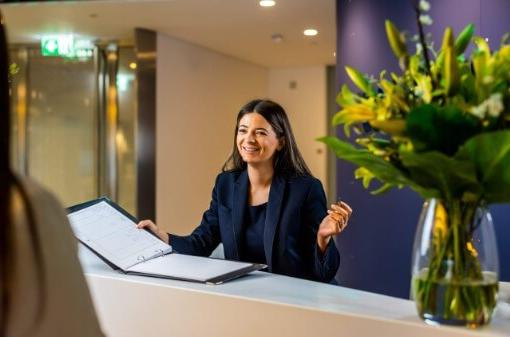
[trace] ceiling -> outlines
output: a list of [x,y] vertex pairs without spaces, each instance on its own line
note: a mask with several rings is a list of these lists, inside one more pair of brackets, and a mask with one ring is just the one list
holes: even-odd
[[[335,0],[276,0],[276,6],[267,8],[260,7],[257,0],[106,0],[102,1],[76,1],[2,4],[0,7],[4,14],[11,43],[37,42],[42,34],[61,33],[71,33],[103,42],[116,41],[123,44],[132,44],[134,27],[149,29],[199,45],[224,54],[267,67],[285,67],[335,64],[336,42]],[[320,31],[316,37],[307,37],[303,35],[303,30],[312,27]],[[284,40],[279,43],[272,42],[272,34],[281,34]]]

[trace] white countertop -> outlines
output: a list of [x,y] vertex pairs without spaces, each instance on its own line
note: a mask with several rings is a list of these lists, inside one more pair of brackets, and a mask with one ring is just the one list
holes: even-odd
[[[221,300],[228,299],[227,312],[234,305],[253,305],[253,312],[263,316],[265,310],[286,310],[297,313],[288,316],[304,321],[309,317],[315,320],[325,319],[334,322],[344,322],[336,329],[333,324],[315,327],[313,331],[326,330],[340,333],[339,328],[344,336],[357,335],[368,326],[379,336],[394,335],[396,331],[402,331],[402,337],[411,332],[416,336],[510,336],[510,314],[504,306],[497,310],[490,325],[478,330],[454,327],[433,327],[422,322],[417,316],[415,307],[412,301],[331,285],[262,272],[256,272],[241,278],[219,285],[210,285],[141,276],[126,275],[112,269],[86,249],[80,249],[80,256],[99,315],[106,332],[112,337],[117,328],[105,315],[115,315],[115,303],[119,303],[115,298],[105,299],[106,295],[122,296],[123,310],[128,310],[130,303],[134,306],[138,298],[134,292],[149,295],[159,294],[156,303],[163,303],[167,298],[169,306],[187,308],[193,302],[200,310],[205,306],[223,308]],[[353,322],[353,326],[360,325],[355,332],[347,333],[345,322]],[[219,320],[225,317],[213,310],[214,314],[209,319]],[[502,290],[510,294],[510,284],[502,284]],[[282,331],[276,328],[265,327],[270,331],[279,331],[278,335],[283,336]],[[217,335],[225,337],[230,333],[218,331]],[[125,289],[123,293],[113,294],[120,288]],[[186,315],[185,310],[179,310],[179,315]],[[176,303],[176,293],[182,302]],[[170,320],[163,313],[161,319]],[[130,294],[133,294],[133,302],[129,301]],[[189,336],[196,335],[188,330]],[[290,323],[281,322],[285,327]],[[231,322],[224,325],[232,327]],[[225,320],[232,320],[227,315]],[[388,333],[383,333],[390,326]],[[217,321],[209,324],[217,325]],[[296,332],[288,333],[295,336]]]

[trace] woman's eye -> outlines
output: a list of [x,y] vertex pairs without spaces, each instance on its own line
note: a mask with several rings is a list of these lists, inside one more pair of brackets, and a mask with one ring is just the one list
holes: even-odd
[[257,135],[261,135],[265,136],[266,134],[266,133],[262,131],[260,131],[256,132]]
[[246,131],[245,129],[239,129],[238,132],[239,133],[243,134],[247,132]]

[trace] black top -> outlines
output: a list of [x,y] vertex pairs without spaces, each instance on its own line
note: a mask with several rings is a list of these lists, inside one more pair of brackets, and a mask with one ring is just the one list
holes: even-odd
[[264,251],[264,244],[263,239],[266,215],[267,203],[266,203],[254,206],[248,206],[248,212],[246,212],[245,225],[243,255],[243,260],[249,262],[266,264],[266,259]]

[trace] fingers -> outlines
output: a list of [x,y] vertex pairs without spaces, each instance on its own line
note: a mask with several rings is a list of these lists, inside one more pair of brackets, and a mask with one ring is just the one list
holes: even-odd
[[335,231],[331,234],[334,235],[339,234],[345,227],[345,220],[344,222],[343,218],[339,218],[341,219],[336,220],[334,224],[335,225],[334,230]]
[[352,213],[352,210],[348,204],[344,202],[340,202],[336,204],[332,204],[330,209],[328,212],[336,221],[343,222],[345,226],[348,221]]
[[137,224],[137,228],[141,229],[146,228],[152,230],[157,229],[157,225],[153,222],[150,220],[142,220]]
[[339,201],[338,203],[330,205],[332,206],[327,212],[329,217],[333,223],[329,226],[332,228],[337,227],[333,230],[333,234],[337,234],[343,230],[344,230],[348,223],[348,221],[352,213],[351,207],[345,202]]
[[169,239],[168,235],[164,230],[160,230],[159,228],[153,221],[149,220],[142,220],[135,226],[139,229],[147,229],[157,235],[160,239],[168,244],[169,243]]
[[330,218],[331,218],[336,222],[342,222],[344,218],[344,216],[335,211],[329,210],[327,210],[327,212]]
[[328,210],[328,216],[326,216],[326,221],[324,229],[328,232],[328,235],[335,235],[341,232],[346,226],[346,222],[341,216],[336,213],[332,211]]
[[347,226],[347,220],[343,217],[339,215],[339,214],[332,211],[328,210],[328,216],[331,220],[331,227],[336,229],[334,234],[338,234],[340,232]]
[[349,217],[352,213],[352,210],[350,206],[346,203],[342,201],[340,203],[334,204],[331,205],[331,209],[344,213]]

